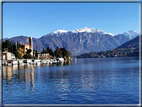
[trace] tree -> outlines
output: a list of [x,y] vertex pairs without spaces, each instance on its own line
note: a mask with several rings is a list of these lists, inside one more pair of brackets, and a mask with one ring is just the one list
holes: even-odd
[[69,53],[70,59],[72,56],[72,55],[70,51],[68,51]]
[[11,52],[12,46],[11,42],[8,40],[7,40],[2,44],[3,46],[2,45],[3,49],[7,48],[9,52]]
[[46,51],[50,54],[48,55],[54,56],[54,54],[51,48],[48,47],[50,46],[48,46]]
[[15,57],[17,58],[21,58],[21,54],[17,51],[15,53]]
[[5,47],[5,42],[2,42],[2,53],[4,51]]
[[30,49],[25,49],[27,50],[26,53],[23,57],[27,59],[28,58],[32,58],[31,54],[32,50]]
[[16,48],[16,44],[14,43],[12,43],[12,47],[11,51],[15,56],[17,49]]
[[66,53],[66,50],[64,46],[63,48],[60,48],[60,49],[62,53],[62,54],[63,59]]
[[65,55],[68,59],[70,55],[69,51],[66,51]]
[[54,56],[54,54],[52,50],[53,49],[49,49],[49,54],[53,56]]
[[17,49],[21,47],[21,46],[20,42],[19,44],[17,40]]
[[18,51],[19,55],[20,53],[20,57],[21,59],[24,55],[23,49],[21,48],[19,48]]
[[36,50],[35,56],[38,57],[38,51]]
[[57,47],[55,51],[54,50],[54,55],[59,58],[60,56],[61,58],[60,49]]
[[48,45],[47,50],[48,54],[50,49]]
[[4,51],[8,51],[8,48],[4,48]]
[[46,49],[43,47],[42,53],[47,53]]

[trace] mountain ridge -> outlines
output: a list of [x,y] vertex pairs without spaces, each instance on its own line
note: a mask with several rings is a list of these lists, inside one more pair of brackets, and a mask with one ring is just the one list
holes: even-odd
[[[131,39],[123,34],[119,34],[115,36],[113,36],[108,33],[101,33],[102,30],[97,30],[101,32],[95,32],[96,29],[91,28],[87,27],[85,27],[85,28],[80,31],[79,29],[77,33],[75,33],[70,31],[62,30],[56,30],[56,33],[55,30],[53,34],[53,32],[43,36],[39,38],[33,38],[33,44],[34,44],[33,48],[37,50],[42,51],[43,47],[46,49],[48,46],[54,50],[57,48],[55,47],[64,47],[68,50],[74,55],[77,55],[86,52],[104,51],[105,50],[115,49],[116,48],[122,44],[130,40]],[[23,36],[19,36],[8,39],[12,42],[16,42],[19,41],[19,43],[24,43],[28,44],[28,38],[29,37],[21,35]],[[94,30],[94,32],[91,32],[91,30]],[[87,29],[87,32],[83,32],[86,31]]]

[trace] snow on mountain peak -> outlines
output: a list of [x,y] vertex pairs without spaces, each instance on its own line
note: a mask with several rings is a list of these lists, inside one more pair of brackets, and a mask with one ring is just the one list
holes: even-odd
[[115,35],[111,33],[107,33],[100,29],[97,29],[88,27],[84,27],[84,28],[72,30],[73,31],[61,30],[57,30],[51,33],[52,34],[60,34],[57,36],[62,35],[62,33],[72,32],[73,33],[85,32],[90,33],[95,33],[96,32],[100,34],[108,34],[112,36],[116,36]]
[[63,30],[57,30],[53,32],[51,32],[56,34],[59,33],[67,33],[69,31]]
[[139,35],[136,31],[132,30],[130,30],[123,33],[126,37],[127,37],[131,39],[132,39]]
[[91,33],[89,32],[93,33],[98,32],[96,33],[103,34],[108,34],[113,36],[115,35],[111,33],[107,33],[100,29],[98,29],[87,27],[85,27],[81,29],[76,29],[71,32],[75,33],[82,32],[86,32]]
[[67,33],[69,31],[65,30],[57,30],[49,34],[56,36],[57,37],[58,37],[62,35],[63,33]]
[[85,27],[81,29],[76,29],[72,31],[73,33],[84,32],[90,32],[94,33],[95,32],[100,31],[100,29],[98,29],[87,27]]

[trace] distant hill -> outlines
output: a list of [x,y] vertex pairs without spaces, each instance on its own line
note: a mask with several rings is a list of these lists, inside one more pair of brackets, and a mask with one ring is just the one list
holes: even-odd
[[115,49],[106,51],[94,52],[86,53],[76,56],[79,58],[91,58],[106,57],[117,57],[132,56],[139,56],[139,36],[123,44]]
[[120,46],[119,46],[115,49],[126,48],[139,48],[139,36],[125,43]]

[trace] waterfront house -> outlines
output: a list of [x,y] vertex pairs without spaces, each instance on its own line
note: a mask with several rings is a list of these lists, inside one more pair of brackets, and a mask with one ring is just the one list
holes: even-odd
[[11,53],[6,51],[4,52],[2,52],[3,60],[11,60]]
[[14,54],[13,54],[9,52],[5,51],[6,52],[2,52],[2,56],[4,61],[7,60],[15,60],[16,59]]
[[48,59],[49,53],[38,53],[38,59]]
[[40,55],[40,51],[34,50],[33,51],[33,56],[36,56],[36,51],[38,55],[39,53]]

